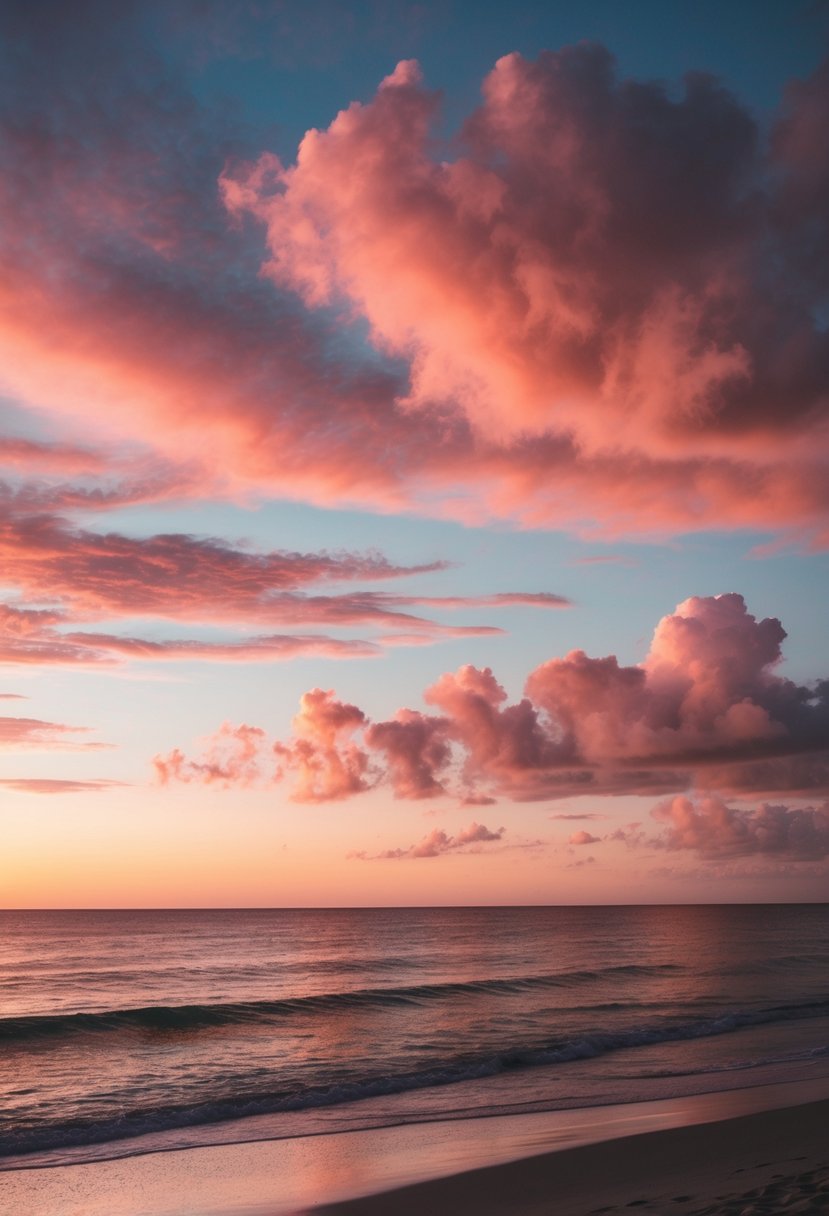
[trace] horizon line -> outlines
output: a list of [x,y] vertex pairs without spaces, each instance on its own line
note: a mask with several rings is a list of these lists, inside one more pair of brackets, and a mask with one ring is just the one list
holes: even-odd
[[471,910],[549,908],[601,908],[760,907],[806,906],[821,907],[828,905],[829,900],[730,900],[726,901],[683,901],[669,902],[661,901],[601,903],[589,902],[512,904],[508,903],[476,904],[320,905],[220,905],[186,906],[154,905],[112,906],[0,907],[0,915],[7,913],[42,912],[230,912],[266,911],[270,912],[291,911],[416,911],[432,910],[439,911],[467,909]]

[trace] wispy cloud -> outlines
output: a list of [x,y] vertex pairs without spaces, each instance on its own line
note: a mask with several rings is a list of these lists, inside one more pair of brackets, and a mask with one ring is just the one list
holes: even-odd
[[474,851],[475,846],[500,841],[505,831],[504,827],[494,831],[474,821],[452,836],[442,829],[435,829],[424,837],[420,841],[405,848],[388,849],[375,854],[369,854],[363,851],[350,853],[349,857],[361,860],[410,860],[435,858],[447,853],[459,851]]
[[74,726],[31,718],[5,717],[0,717],[0,749],[16,751],[21,749],[32,750],[99,750],[109,745],[92,741],[78,740],[75,736],[88,733],[91,728]]
[[48,795],[101,792],[113,788],[122,787],[127,783],[102,779],[86,780],[32,778],[14,778],[12,779],[0,779],[0,786],[18,792],[42,795]]

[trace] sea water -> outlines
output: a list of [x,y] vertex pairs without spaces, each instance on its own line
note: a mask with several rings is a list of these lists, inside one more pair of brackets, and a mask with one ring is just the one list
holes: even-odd
[[829,1075],[829,909],[827,905],[578,907],[276,910],[0,912],[0,1168],[85,1161],[188,1145],[307,1135],[369,1127],[645,1101]]

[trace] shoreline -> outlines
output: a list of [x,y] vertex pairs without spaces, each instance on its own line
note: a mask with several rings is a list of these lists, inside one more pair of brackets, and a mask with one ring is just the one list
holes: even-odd
[[[613,1207],[615,1192],[634,1181],[618,1169],[655,1152],[662,1167],[667,1160],[662,1137],[674,1155],[674,1194],[701,1194],[714,1183],[696,1181],[695,1155],[721,1153],[726,1143],[745,1154],[738,1127],[754,1119],[773,1128],[772,1143],[790,1142],[793,1127],[814,1158],[819,1146],[827,1156],[825,1128],[829,1125],[829,1077],[635,1104],[358,1130],[291,1139],[253,1141],[175,1149],[95,1162],[13,1169],[0,1174],[0,1207],[21,1216],[248,1216],[288,1216],[322,1210],[334,1216],[381,1216],[386,1212],[419,1212],[508,1216],[550,1212],[550,1195],[556,1195],[556,1216]],[[645,1170],[648,1182],[639,1181],[628,1201],[648,1211],[648,1194],[655,1184]],[[598,1192],[594,1183],[587,1207],[583,1182],[585,1174],[592,1179],[616,1178],[609,1191]],[[733,1167],[747,1169],[780,1156],[770,1151]],[[693,1216],[691,1202],[674,1210]],[[728,1190],[720,1178],[718,1195]]]
[[822,1216],[829,1211],[829,1100],[680,1128],[673,1128],[555,1152],[313,1209],[322,1216],[413,1216],[427,1212],[432,1216],[551,1216],[615,1215],[636,1208],[648,1213],[672,1211],[690,1216],[771,1216],[788,1211],[803,1216]]

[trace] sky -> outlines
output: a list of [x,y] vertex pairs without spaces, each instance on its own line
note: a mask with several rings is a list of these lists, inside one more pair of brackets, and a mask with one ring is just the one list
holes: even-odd
[[192,907],[821,901],[829,895],[829,13],[826,3],[468,3],[180,0],[176,3],[6,0],[0,13],[0,818],[1,907]]

